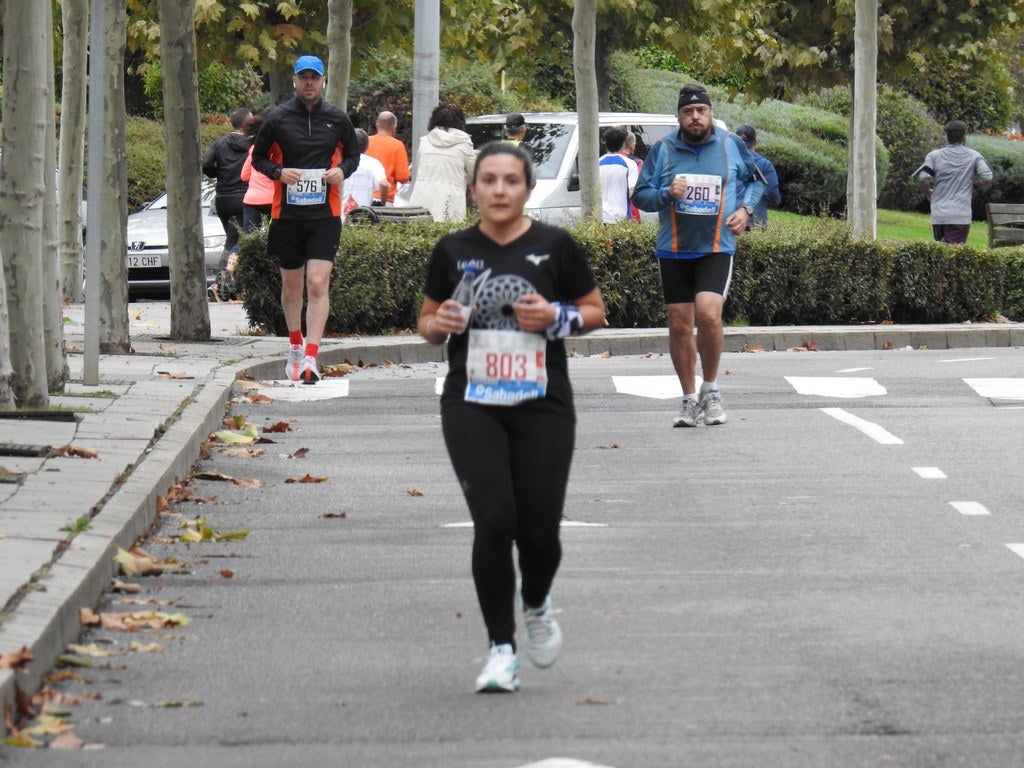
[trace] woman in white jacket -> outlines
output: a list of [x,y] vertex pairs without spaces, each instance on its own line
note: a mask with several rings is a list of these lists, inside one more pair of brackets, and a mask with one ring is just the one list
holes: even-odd
[[435,221],[462,221],[466,216],[466,195],[468,183],[471,178],[476,157],[470,135],[465,132],[465,117],[462,109],[452,103],[436,106],[429,119],[428,134],[421,138],[414,163],[414,183],[409,203],[428,209]]

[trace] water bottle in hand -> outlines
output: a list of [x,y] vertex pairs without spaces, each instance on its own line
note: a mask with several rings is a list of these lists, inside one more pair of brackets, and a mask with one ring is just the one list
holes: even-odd
[[468,325],[475,301],[474,282],[476,278],[477,274],[476,266],[471,263],[467,263],[464,269],[462,278],[455,288],[451,298],[456,301],[461,305],[460,313],[467,324],[463,329],[463,333]]

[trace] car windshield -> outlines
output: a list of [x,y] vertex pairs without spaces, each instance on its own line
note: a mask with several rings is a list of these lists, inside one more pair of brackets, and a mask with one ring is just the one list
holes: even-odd
[[[538,179],[551,179],[557,177],[574,125],[562,123],[529,123],[527,127],[527,132],[524,142],[532,151],[535,164],[535,171]],[[467,126],[467,131],[472,137],[474,148],[478,149],[486,143],[504,138],[503,123],[472,123]]]
[[[215,196],[215,182],[205,178],[202,183],[201,192],[201,204],[204,208],[212,205],[214,194]],[[148,204],[144,206],[144,210],[166,209],[168,197],[165,192]]]

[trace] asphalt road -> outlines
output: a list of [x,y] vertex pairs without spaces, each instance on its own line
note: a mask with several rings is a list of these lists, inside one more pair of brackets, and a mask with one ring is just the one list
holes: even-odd
[[[54,685],[59,693],[93,696],[69,708],[76,735],[99,751],[1,750],[0,766],[357,766],[361,768],[690,767],[1018,766],[1024,763],[1024,490],[1019,473],[1024,414],[1024,367],[1019,349],[728,354],[721,378],[728,425],[672,430],[677,401],[667,356],[572,360],[580,423],[564,529],[565,558],[553,592],[565,637],[563,655],[549,671],[524,665],[520,694],[484,697],[471,692],[487,646],[470,579],[467,516],[441,441],[435,387],[440,365],[367,369],[298,393],[268,387],[273,403],[235,402],[232,412],[259,426],[288,423],[255,458],[210,451],[195,469],[260,482],[260,488],[197,477],[187,490],[213,503],[179,502],[162,517],[147,550],[184,561],[186,572],[127,580],[142,586],[139,596],[107,596],[102,611],[160,610],[189,616],[187,627],[136,632],[92,631],[82,641],[121,651],[133,640],[163,648],[94,660],[112,665]],[[186,545],[173,539],[198,515],[219,533],[250,529],[246,539]],[[285,395],[323,396],[348,394],[312,402],[288,402]],[[308,475],[325,482],[287,482]]]

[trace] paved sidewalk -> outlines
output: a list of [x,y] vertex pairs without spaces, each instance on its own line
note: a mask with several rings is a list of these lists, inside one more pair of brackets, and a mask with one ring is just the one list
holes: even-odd
[[[0,656],[26,648],[35,660],[19,670],[0,669],[0,706],[12,712],[18,689],[34,692],[67,644],[78,639],[78,609],[93,606],[115,573],[113,555],[148,530],[154,518],[157,498],[188,473],[208,435],[220,426],[235,379],[243,373],[258,379],[281,379],[284,343],[281,338],[252,335],[241,304],[210,304],[212,340],[202,343],[176,343],[169,340],[169,304],[153,302],[129,305],[130,331],[134,355],[100,356],[100,385],[91,387],[82,384],[84,307],[77,305],[64,308],[71,379],[64,394],[50,401],[68,411],[22,418],[0,418]],[[934,349],[1024,345],[1024,323],[921,326],[727,328],[726,351],[849,350],[928,347]],[[321,351],[321,363],[442,362],[444,348],[427,346],[417,335],[326,339]],[[604,330],[569,342],[571,353],[579,356],[657,354],[667,352],[666,329]],[[53,451],[69,445],[73,455],[50,456]],[[87,530],[73,534],[77,521],[89,522]]]

